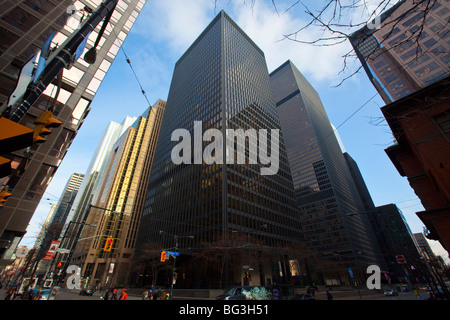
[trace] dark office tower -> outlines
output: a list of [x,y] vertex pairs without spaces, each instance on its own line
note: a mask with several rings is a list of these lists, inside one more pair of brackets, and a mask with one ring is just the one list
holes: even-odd
[[51,220],[51,223],[57,223],[61,224],[61,229],[64,224],[68,216],[70,215],[73,203],[75,199],[82,182],[84,178],[84,174],[73,173],[70,178],[66,185],[59,201],[57,207]]
[[372,211],[375,207],[372,199],[368,189],[363,178],[358,166],[355,160],[345,151],[343,154],[358,192],[363,203],[364,209],[367,211]]
[[[73,173],[69,179],[52,214],[51,218],[49,219],[48,223],[44,224],[41,232],[45,235],[40,246],[49,247],[52,240],[58,240],[60,234],[69,215],[71,214],[74,201],[84,178],[84,174]],[[50,228],[51,232],[47,232]]]
[[[384,264],[371,227],[364,210],[363,204],[356,188],[335,134],[318,94],[293,64],[288,61],[270,74],[271,81],[292,174],[296,196],[301,215],[304,236],[309,248],[323,260],[316,267],[322,274],[324,282],[334,283],[345,282],[348,278],[347,268],[352,268],[353,276],[363,279],[368,265],[375,264],[380,266]],[[341,271],[341,279],[336,275]],[[357,213],[350,217],[349,213]],[[326,261],[335,263],[330,265]]]
[[450,2],[437,0],[425,1],[417,1],[403,0],[397,2],[393,7],[385,11],[370,24],[351,35],[350,40],[358,58],[372,83],[386,104],[395,101],[448,76],[450,72],[449,64],[450,60],[448,52],[448,40],[450,33],[448,26],[450,15]]
[[[275,129],[280,129],[264,54],[246,34],[222,11],[211,23],[176,63],[158,143],[138,240],[138,253],[150,248],[171,248],[181,251],[182,257],[177,259],[178,274],[185,274],[183,280],[176,281],[179,287],[218,287],[223,274],[222,286],[233,282],[258,284],[275,281],[279,283],[289,278],[289,261],[294,257],[282,256],[282,250],[301,244],[302,234],[283,140],[280,133],[279,154],[279,169],[276,174],[262,175],[263,165],[246,163],[224,164],[227,154],[225,150],[226,129],[236,129],[251,130],[268,129],[272,136]],[[198,141],[198,134],[213,128],[223,133],[223,144],[210,154],[219,160],[209,165],[209,158],[192,152],[187,158],[188,163],[174,164],[171,157],[172,150],[180,141],[171,141],[172,133],[180,127],[189,131],[194,149]],[[253,143],[247,144],[246,156],[250,159]],[[212,141],[204,141],[202,147],[206,150]],[[194,127],[194,122],[202,122],[202,127]],[[233,251],[239,249],[243,251],[240,256]],[[267,152],[276,155],[277,150],[273,149]],[[188,257],[186,248],[192,248]]]
[[[401,210],[394,204],[380,206],[375,208],[372,214],[368,215],[375,230],[380,230],[376,234],[377,239],[386,261],[389,274],[393,281],[396,282],[404,277],[405,273],[404,268],[411,270],[410,276],[414,276],[422,279],[420,267],[423,263],[420,261],[419,246],[411,231]],[[406,265],[398,264],[396,258],[399,255],[403,255],[406,260]]]

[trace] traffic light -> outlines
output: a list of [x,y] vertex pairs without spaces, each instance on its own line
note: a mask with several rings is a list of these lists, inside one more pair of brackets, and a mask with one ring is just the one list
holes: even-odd
[[12,174],[11,161],[11,160],[0,156],[0,178],[7,176]]
[[49,111],[44,111],[39,114],[39,116],[34,120],[35,126],[33,136],[33,142],[38,143],[42,143],[46,141],[46,140],[43,136],[50,134],[51,132],[52,131],[47,128],[53,128],[58,127],[63,123],[53,117],[53,113]]
[[10,120],[4,117],[0,117],[0,155],[3,155],[7,153],[31,146],[33,143],[33,130],[23,125]]
[[110,252],[112,250],[112,246],[114,241],[114,239],[110,237],[109,236],[106,240],[105,245],[103,250],[106,252]]
[[5,202],[8,200],[6,199],[12,195],[12,194],[8,192],[8,189],[6,188],[0,192],[0,207],[3,207]]
[[161,262],[165,262],[166,258],[166,252],[164,251],[161,252],[161,256],[160,260]]

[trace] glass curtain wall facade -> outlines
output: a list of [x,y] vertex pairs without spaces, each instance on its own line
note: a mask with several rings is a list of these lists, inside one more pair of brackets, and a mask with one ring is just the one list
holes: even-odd
[[[279,169],[276,175],[260,175],[261,164],[226,164],[225,142],[226,129],[280,129],[269,79],[264,54],[244,32],[222,11],[196,40],[176,64],[169,93],[165,116],[162,126],[139,234],[139,247],[142,253],[149,247],[162,249],[176,246],[182,253],[179,272],[186,273],[186,279],[176,284],[181,287],[214,287],[239,282],[262,283],[275,280],[272,274],[280,275],[279,266],[285,266],[287,261],[277,255],[271,266],[263,261],[262,255],[269,261],[269,248],[285,248],[293,243],[301,243],[302,235],[283,140],[280,136]],[[223,134],[223,144],[215,150],[215,156],[224,162],[208,164],[204,160],[195,165],[196,154],[192,154],[192,164],[174,164],[171,158],[171,152],[176,143],[170,139],[173,131],[180,128],[188,130],[193,138],[198,131],[202,133],[211,128],[220,130]],[[213,252],[217,259],[214,263],[208,259],[195,259],[204,252]],[[245,248],[245,254],[231,256],[232,249]],[[203,128],[194,128],[194,121],[201,121]],[[244,276],[242,265],[251,267]],[[204,141],[201,147],[206,148],[211,141]],[[246,153],[248,157],[250,146],[247,142]],[[289,272],[284,270],[283,277],[287,277]]]
[[[417,279],[419,270],[421,266],[420,256],[417,242],[413,235],[403,214],[399,208],[394,204],[383,205],[376,207],[369,216],[369,218],[375,230],[380,231],[376,233],[377,240],[383,253],[386,262],[390,277],[392,282],[403,282],[405,274],[405,266],[408,271],[407,275],[411,276],[411,280],[416,283],[423,281],[422,276],[420,276],[420,280]],[[396,255],[403,255],[407,261],[406,265],[397,264]]]
[[[363,279],[367,266],[373,263],[384,267],[384,262],[369,221],[364,213],[364,207],[347,165],[340,146],[318,94],[291,61],[287,61],[270,74],[271,81],[285,143],[294,185],[296,197],[301,215],[303,231],[306,243],[316,257],[316,270],[322,273],[320,281],[325,284],[327,280],[343,284],[349,282],[347,268],[350,268]],[[348,213],[358,213],[350,218]]]
[[[137,119],[136,117],[126,117],[121,124],[111,121],[109,125],[100,139],[94,155],[86,172],[82,183],[73,204],[73,209],[66,220],[63,232],[61,233],[62,241],[59,247],[71,250],[76,246],[76,235],[80,233],[84,226],[88,209],[98,188],[99,184],[98,178],[106,165],[106,161],[115,143],[118,139]],[[68,253],[57,253],[55,258],[59,261],[67,261],[68,257]]]
[[[99,179],[101,186],[95,196],[94,205],[89,211],[86,221],[88,225],[97,225],[93,234],[93,228],[84,228],[76,249],[77,263],[83,264],[82,271],[83,277],[89,277],[89,284],[105,287],[110,287],[127,284],[130,273],[132,261],[147,188],[166,102],[159,99],[153,107],[146,110],[136,121],[116,142],[107,162],[107,169],[103,171]],[[110,251],[103,250],[108,236],[113,238],[113,245]]]
[[56,209],[53,217],[52,218],[51,223],[57,223],[61,224],[61,229],[66,221],[72,210],[73,204],[81,185],[84,178],[84,174],[73,173],[68,182],[64,190],[58,203],[57,209]]

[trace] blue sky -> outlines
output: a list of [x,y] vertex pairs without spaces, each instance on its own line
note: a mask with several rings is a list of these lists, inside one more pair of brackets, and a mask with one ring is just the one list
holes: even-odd
[[[384,104],[364,73],[357,74],[338,87],[334,87],[341,79],[355,70],[360,64],[355,60],[350,61],[346,74],[339,74],[343,65],[342,55],[351,50],[349,42],[329,47],[316,47],[287,40],[283,40],[283,36],[297,30],[305,18],[299,5],[285,13],[285,9],[295,1],[277,1],[279,14],[274,9],[270,1],[256,1],[254,6],[248,5],[253,1],[218,1],[216,7],[213,0],[149,0],[146,4],[123,45],[124,49],[152,105],[159,98],[166,100],[175,63],[221,9],[225,10],[265,53],[269,73],[289,59],[293,62],[318,92],[330,120],[338,130],[345,149],[356,161],[364,178],[375,205],[394,203],[401,209],[413,233],[422,232],[423,225],[414,212],[425,210],[405,178],[401,177],[383,150],[393,143],[393,137],[388,126],[383,121],[380,126],[374,124],[382,115],[380,109]],[[50,203],[56,203],[72,172],[85,173],[101,135],[110,121],[122,122],[125,116],[139,116],[148,106],[130,67],[126,62],[124,53],[120,51],[101,85],[91,106],[92,110],[83,125],[48,188],[33,218],[21,244],[32,245],[50,209]],[[321,33],[314,29],[304,35],[305,39],[316,37]],[[349,119],[352,114],[362,108]]]

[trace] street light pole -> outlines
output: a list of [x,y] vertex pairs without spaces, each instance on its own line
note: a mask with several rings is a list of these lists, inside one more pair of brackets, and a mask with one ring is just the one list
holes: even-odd
[[[105,208],[100,207],[89,204],[89,206],[87,207],[85,212],[81,221],[77,222],[70,222],[72,223],[82,225],[78,229],[73,243],[70,249],[70,251],[64,266],[61,277],[64,278],[66,274],[66,267],[71,260],[76,247],[76,245],[81,239],[80,240],[81,233],[83,229],[83,226],[87,225],[90,226],[94,226],[92,225],[86,224],[86,220],[89,213],[92,208],[98,209],[111,212],[115,212],[116,211]],[[67,227],[66,231],[69,229]]]
[[[174,280],[175,270],[176,260],[176,256],[173,256],[174,260],[173,262],[172,275],[171,289],[170,294],[172,301],[173,299],[173,290]],[[175,247],[175,252],[178,252],[178,236],[176,235],[174,236],[176,244]]]
[[[160,233],[161,235],[166,234],[170,236],[174,237],[175,241],[175,252],[178,252],[178,245],[179,247],[178,239],[181,238],[187,238],[192,239],[195,237],[191,236],[180,236],[171,234],[164,231],[160,231]],[[173,256],[174,259],[172,273],[172,277],[170,295],[170,296],[173,301],[173,290],[175,270],[176,260],[176,255]]]

